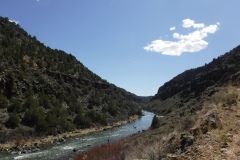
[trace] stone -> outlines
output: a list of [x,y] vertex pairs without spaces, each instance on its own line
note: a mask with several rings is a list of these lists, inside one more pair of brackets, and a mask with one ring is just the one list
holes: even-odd
[[194,137],[192,136],[183,136],[181,141],[180,144],[181,145],[180,148],[182,152],[185,152],[186,151],[186,147],[193,145],[194,139]]
[[223,127],[222,126],[222,124],[220,118],[219,119],[218,114],[213,111],[209,111],[208,113],[203,116],[199,118],[195,125],[190,130],[191,135],[196,136],[201,134],[205,134],[211,130],[214,129]]

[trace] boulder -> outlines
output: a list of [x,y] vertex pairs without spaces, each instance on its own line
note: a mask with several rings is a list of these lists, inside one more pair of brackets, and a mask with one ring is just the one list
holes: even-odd
[[221,121],[217,113],[213,111],[209,111],[208,113],[198,119],[198,120],[195,124],[190,130],[191,135],[196,136],[200,134],[205,134],[209,131],[213,129],[220,128],[222,127]]
[[182,146],[180,146],[181,152],[185,152],[186,151],[186,147],[193,145],[194,139],[194,137],[192,136],[188,136],[184,135],[181,139],[180,145]]

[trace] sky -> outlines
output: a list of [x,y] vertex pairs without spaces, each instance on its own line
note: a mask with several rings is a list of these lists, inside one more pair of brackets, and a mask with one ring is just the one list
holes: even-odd
[[69,1],[65,0],[1,0],[0,5],[0,16],[7,17],[14,23],[17,23],[32,36],[36,36],[39,41],[52,48],[62,50],[73,55],[90,70],[109,82],[128,91],[140,96],[148,96],[156,94],[160,86],[186,70],[202,66],[212,61],[212,60],[238,46],[240,41],[240,25],[239,18],[240,12],[239,8],[240,4],[240,0],[233,0],[229,1],[223,0],[128,0],[73,0]]

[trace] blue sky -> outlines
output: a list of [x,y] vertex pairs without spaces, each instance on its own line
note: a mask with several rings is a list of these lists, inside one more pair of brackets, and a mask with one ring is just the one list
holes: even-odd
[[227,52],[238,45],[240,41],[240,25],[239,18],[240,12],[239,8],[240,4],[240,0],[223,1],[225,0],[203,0],[199,1],[193,0],[73,0],[69,1],[63,0],[2,0],[0,4],[0,16],[7,17],[13,21],[15,21],[30,34],[51,48],[62,50],[73,55],[89,69],[107,81],[127,90],[140,96],[147,96],[156,94],[159,87],[171,79],[185,70],[198,67],[210,62],[214,58]]

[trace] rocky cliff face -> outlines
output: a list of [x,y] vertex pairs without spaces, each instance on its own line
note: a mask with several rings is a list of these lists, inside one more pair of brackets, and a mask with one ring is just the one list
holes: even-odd
[[[135,95],[107,82],[89,70],[72,55],[60,50],[54,50],[39,42],[36,37],[30,35],[19,26],[5,18],[0,17],[0,56],[1,60],[0,65],[0,117],[2,117],[0,124],[0,136],[6,136],[10,135],[9,140],[18,133],[21,136],[32,134],[53,134],[60,132],[70,131],[76,128],[87,128],[92,126],[96,126],[110,124],[119,120],[126,120],[130,115],[141,114],[141,103],[144,102],[144,98]],[[0,140],[5,141],[2,137]]]

